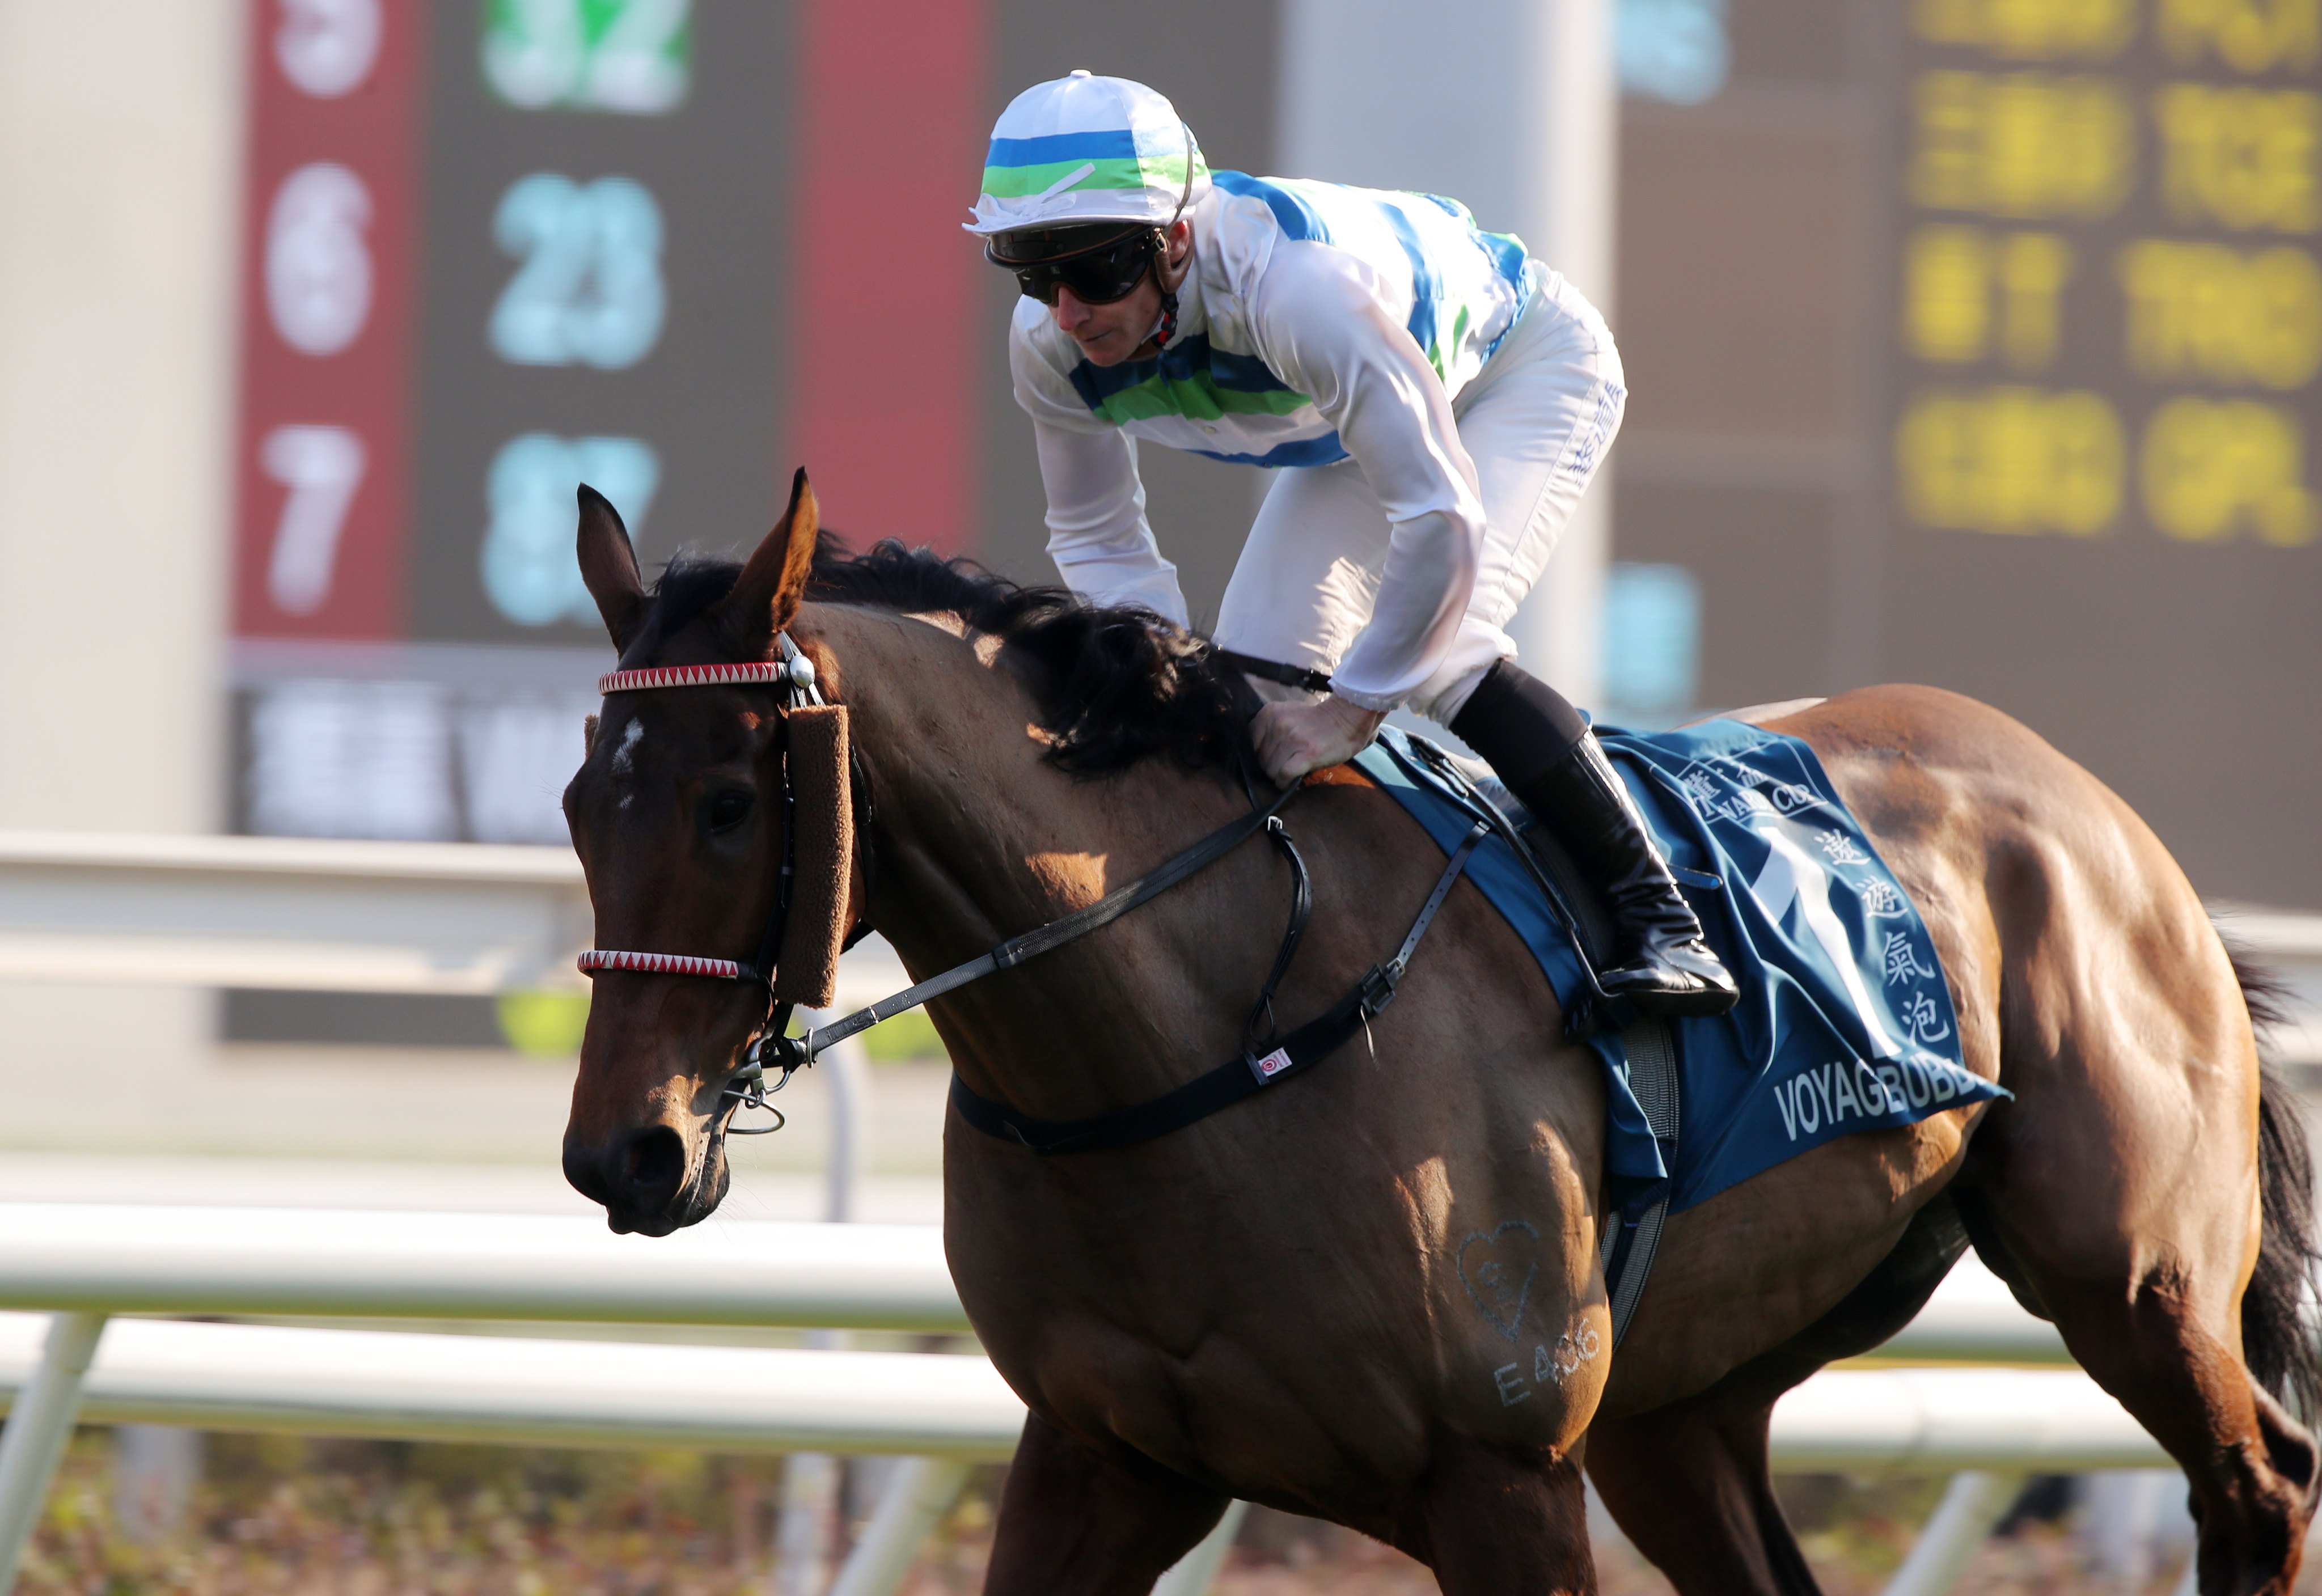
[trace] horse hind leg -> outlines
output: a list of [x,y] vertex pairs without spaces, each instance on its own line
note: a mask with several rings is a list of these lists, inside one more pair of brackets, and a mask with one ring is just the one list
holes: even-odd
[[[2008,1060],[2002,1074],[2017,1097],[1979,1127],[1954,1194],[1979,1253],[2056,1327],[2079,1363],[2140,1422],[2185,1470],[2199,1528],[2199,1588],[2204,1596],[2288,1596],[2297,1573],[2317,1473],[2314,1438],[2263,1384],[2278,1383],[2312,1410],[2317,1368],[2298,1313],[2311,1244],[2307,1145],[2286,1088],[2269,1074],[2262,1079],[2256,1159],[2250,1158],[2246,1092],[2253,1060],[2242,1007],[2180,993],[2182,1051],[2152,1046],[2160,1004],[2078,1005],[2048,1056]],[[2238,1054],[2217,1068],[2178,1061]]]

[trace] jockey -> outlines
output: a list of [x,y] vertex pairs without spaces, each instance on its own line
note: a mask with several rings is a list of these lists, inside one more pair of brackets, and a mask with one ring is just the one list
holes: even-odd
[[1536,579],[1618,427],[1626,393],[1607,324],[1581,295],[1509,235],[1482,233],[1464,205],[1439,197],[1211,170],[1168,99],[1138,82],[1076,71],[1018,96],[996,123],[971,230],[1022,287],[1009,341],[1015,398],[1031,416],[1047,501],[1048,549],[1068,587],[1097,603],[1138,605],[1186,625],[1185,600],[1147,523],[1136,453],[1140,441],[1275,470],[1222,602],[1214,639],[1268,699],[1252,730],[1266,769],[1279,781],[1353,757],[1398,705],[1448,725],[1565,844],[1610,906],[1618,932],[1601,984],[1653,1013],[1718,1014],[1737,996],[1623,787],[1575,707],[1518,666],[1504,625]]

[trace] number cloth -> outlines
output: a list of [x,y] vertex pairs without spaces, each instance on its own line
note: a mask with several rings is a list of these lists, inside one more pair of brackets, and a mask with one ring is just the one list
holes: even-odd
[[1515,650],[1502,628],[1534,581],[1618,426],[1626,397],[1619,357],[1601,315],[1513,236],[1483,232],[1463,205],[1440,197],[1219,171],[1187,211],[1194,239],[1174,336],[1156,358],[1103,369],[1087,361],[1042,305],[1019,301],[1010,340],[1015,397],[1031,417],[1048,504],[1049,549],[1067,586],[1102,602],[1140,604],[1182,624],[1188,616],[1173,565],[1162,557],[1147,520],[1136,451],[1141,440],[1231,461],[1280,469],[1220,615],[1216,639],[1230,649],[1330,672],[1339,694],[1369,709],[1404,704],[1448,722],[1482,671]]
[[[1923,920],[1803,741],[1721,719],[1650,736],[1604,730],[1599,738],[1678,874],[1714,950],[1741,984],[1742,1002],[1726,1016],[1668,1020],[1680,1073],[1680,1117],[1675,1168],[1668,1167],[1629,1083],[1621,1034],[1599,1029],[1586,1039],[1605,1067],[1608,1172],[1622,1206],[1650,1203],[1667,1189],[1672,1211],[1687,1208],[1788,1158],[1844,1134],[1913,1123],[1946,1109],[2013,1095],[1964,1069],[1952,997]],[[1477,849],[1467,874],[1524,942],[1568,1011],[1580,1001],[1586,983],[1568,932],[1514,854],[1496,836]],[[1474,817],[1398,730],[1389,728],[1353,763],[1393,795],[1447,853],[1462,843]]]

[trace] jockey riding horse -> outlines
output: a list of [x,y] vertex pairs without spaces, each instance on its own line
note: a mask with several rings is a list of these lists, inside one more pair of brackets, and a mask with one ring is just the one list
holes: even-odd
[[1558,691],[1520,669],[1504,626],[1539,576],[1618,429],[1625,398],[1621,362],[1604,320],[1579,292],[1510,235],[1483,233],[1464,205],[1442,197],[1211,170],[1171,102],[1144,84],[1077,71],[1019,95],[995,125],[971,230],[1022,287],[1009,341],[1015,398],[1032,418],[1046,493],[1050,554],[1069,588],[1098,604],[1137,604],[1185,625],[1185,600],[1147,521],[1136,457],[1139,439],[1275,472],[1226,591],[1214,635],[1266,702],[1252,729],[1266,772],[1284,782],[1357,754],[1398,705],[1443,724],[1477,752],[1572,854],[1616,923],[1602,987],[1650,1013],[1714,1015],[1732,1006],[1737,991],[1584,718]]

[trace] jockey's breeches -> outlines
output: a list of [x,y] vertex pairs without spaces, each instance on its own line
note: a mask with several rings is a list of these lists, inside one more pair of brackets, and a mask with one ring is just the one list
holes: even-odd
[[[1537,579],[1617,432],[1627,397],[1620,357],[1602,316],[1576,291],[1555,278],[1557,288],[1537,297],[1480,375],[1458,394],[1453,406],[1459,439],[1475,465],[1486,515],[1486,532],[1474,590],[1449,654],[1408,702],[1413,711],[1447,725],[1490,664],[1517,650],[1504,628]],[[1330,671],[1369,619],[1388,550],[1390,523],[1357,463],[1349,459],[1330,466],[1277,470],[1224,596],[1214,634],[1220,645],[1247,654]]]

